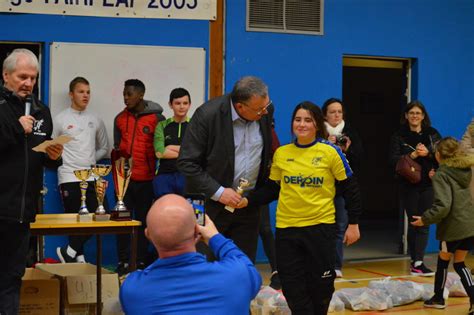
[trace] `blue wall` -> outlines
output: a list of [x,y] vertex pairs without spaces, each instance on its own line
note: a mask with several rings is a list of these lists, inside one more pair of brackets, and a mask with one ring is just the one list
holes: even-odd
[[[292,109],[300,101],[311,100],[321,105],[328,97],[342,97],[342,66],[343,54],[358,55],[416,58],[416,66],[412,93],[426,105],[434,126],[443,135],[461,136],[474,113],[474,8],[474,0],[381,0],[327,0],[324,4],[324,36],[315,36],[275,33],[249,32],[245,30],[246,1],[227,1],[226,58],[226,89],[231,90],[233,82],[243,75],[252,74],[262,77],[269,85],[271,98],[276,106],[275,116],[277,132],[283,144],[290,140],[289,128]],[[437,251],[437,244],[432,230],[428,251]]]
[[[344,54],[413,58],[417,60],[413,92],[427,107],[435,127],[444,135],[460,136],[474,113],[474,98],[472,94],[474,86],[474,2],[470,0],[359,0],[326,0],[324,11],[324,36],[317,36],[254,32],[245,32],[245,0],[227,0],[226,5],[226,35],[225,88],[230,91],[234,82],[241,76],[250,74],[262,77],[269,85],[271,98],[276,105],[276,129],[283,143],[288,142],[290,138],[289,128],[291,111],[297,102],[308,99],[320,104],[329,97],[342,95],[342,59]],[[41,90],[44,100],[48,103],[49,59],[49,44],[54,41],[71,42],[199,47],[209,48],[209,22],[203,21],[80,17],[24,14],[0,14],[0,41],[24,41],[45,43]],[[46,210],[51,212],[61,209],[55,181],[55,174],[47,173],[46,180],[49,190],[45,203]],[[105,261],[110,264],[115,258],[114,243],[109,239],[106,245]],[[47,254],[54,257],[54,245],[66,241],[55,237],[53,242],[48,243]],[[430,250],[436,250],[433,235],[430,244]],[[158,83],[149,84],[150,88],[160,88]],[[265,258],[260,250],[258,260]]]

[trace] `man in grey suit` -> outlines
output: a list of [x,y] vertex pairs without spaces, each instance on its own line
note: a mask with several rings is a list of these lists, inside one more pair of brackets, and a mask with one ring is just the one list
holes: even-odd
[[248,191],[262,186],[267,181],[271,159],[271,125],[273,113],[273,107],[268,94],[268,88],[262,80],[248,75],[236,82],[231,93],[211,100],[205,103],[196,110],[188,126],[181,147],[177,163],[178,169],[186,178],[186,193],[204,193],[206,197],[206,211],[223,235],[233,240],[236,245],[254,262],[256,253],[260,215],[259,209],[251,207],[237,209],[233,212],[226,210],[225,206],[233,207],[240,201],[241,197],[235,190],[239,185],[239,178],[246,178],[249,182]]

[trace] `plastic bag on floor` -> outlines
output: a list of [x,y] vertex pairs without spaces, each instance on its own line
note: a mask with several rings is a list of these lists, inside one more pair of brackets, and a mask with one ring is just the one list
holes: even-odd
[[289,308],[286,300],[283,294],[277,291],[277,294],[273,295],[264,306],[263,311],[263,315],[291,315],[291,312]]
[[334,312],[339,312],[344,310],[345,306],[344,304],[339,297],[335,294],[333,294],[332,299],[331,299],[328,311],[329,313]]
[[445,284],[445,288],[448,289],[450,298],[451,297],[466,297],[468,296],[463,286],[460,278],[458,274],[457,273],[449,272],[447,276]]
[[268,286],[263,286],[258,293],[254,300],[251,301],[256,303],[253,304],[261,305],[262,306],[266,304],[271,297],[277,294],[279,294],[279,292]]
[[364,288],[346,288],[336,291],[335,293],[341,300],[344,304],[346,308],[351,309],[355,311],[376,310],[385,310],[393,307],[392,300],[383,290]]
[[268,286],[266,286],[261,288],[255,299],[251,301],[251,315],[291,315],[291,311],[288,307],[286,300],[281,292],[275,290]]
[[422,285],[411,281],[390,280],[390,278],[386,278],[382,280],[370,281],[368,287],[372,289],[376,289],[384,291],[392,300],[393,306],[398,306],[408,304],[418,300],[423,296],[424,289]]

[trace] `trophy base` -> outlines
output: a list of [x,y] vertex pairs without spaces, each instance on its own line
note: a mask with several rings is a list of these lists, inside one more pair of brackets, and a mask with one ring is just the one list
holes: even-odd
[[87,213],[89,214],[78,214],[77,217],[77,222],[92,222],[93,220],[93,214]]
[[109,221],[111,216],[109,215],[111,214],[94,214],[94,221]]
[[225,206],[225,210],[230,211],[228,212],[234,213],[235,209],[235,208],[229,206]]
[[117,221],[128,221],[132,220],[131,213],[131,212],[127,210],[125,211],[112,211],[111,213],[110,220]]

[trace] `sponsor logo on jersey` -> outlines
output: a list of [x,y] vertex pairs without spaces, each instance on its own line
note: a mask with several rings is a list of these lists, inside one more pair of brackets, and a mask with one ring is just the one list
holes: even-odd
[[284,183],[289,184],[293,184],[298,185],[303,188],[306,187],[322,187],[324,181],[324,177],[310,177],[312,176],[305,177],[301,175],[297,175],[299,176],[284,176]]

